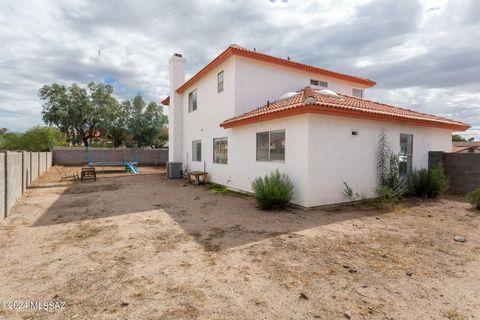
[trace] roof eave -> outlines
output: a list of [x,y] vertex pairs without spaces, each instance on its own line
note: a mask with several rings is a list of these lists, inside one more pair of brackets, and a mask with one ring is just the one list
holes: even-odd
[[219,125],[225,129],[232,128],[265,121],[291,116],[299,115],[307,113],[328,115],[335,116],[344,116],[376,121],[383,121],[401,123],[436,128],[448,129],[454,131],[464,131],[470,128],[471,126],[467,124],[462,124],[446,123],[442,122],[408,118],[391,115],[373,113],[342,109],[334,109],[329,107],[325,107],[317,105],[303,105],[296,108],[273,112],[262,115],[244,119],[229,121],[228,119]]
[[368,88],[376,85],[375,81],[347,75],[324,69],[295,62],[253,51],[245,50],[230,46],[185,83],[175,90],[178,94],[184,92],[206,74],[232,55],[235,55],[276,64],[298,69],[309,72],[325,75],[334,78],[344,80],[362,85]]

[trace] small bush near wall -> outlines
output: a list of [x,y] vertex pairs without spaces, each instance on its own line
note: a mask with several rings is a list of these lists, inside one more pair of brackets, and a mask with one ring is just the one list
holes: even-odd
[[254,180],[252,187],[255,193],[255,196],[260,207],[265,210],[276,209],[285,209],[292,198],[294,187],[290,179],[286,174],[282,174],[277,170],[264,177],[260,177]]
[[480,210],[480,187],[477,187],[475,190],[469,193],[468,193],[467,197],[469,201],[475,209]]
[[445,193],[448,188],[449,182],[447,178],[444,173],[443,167],[440,165],[434,168],[429,170],[425,169],[415,170],[409,175],[408,180],[408,193],[414,196],[424,198],[435,198]]

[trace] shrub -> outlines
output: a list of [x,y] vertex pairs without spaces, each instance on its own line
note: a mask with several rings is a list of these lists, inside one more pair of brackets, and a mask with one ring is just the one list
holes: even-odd
[[398,201],[402,199],[402,194],[392,189],[391,187],[387,186],[382,186],[377,189],[376,194],[377,192],[377,197],[384,202],[390,203]]
[[354,197],[353,189],[345,182],[343,182],[345,188],[342,194],[348,201],[353,201]]
[[0,149],[9,150],[43,151],[49,151],[52,147],[57,146],[65,145],[65,142],[60,131],[55,128],[35,126],[24,133],[16,134],[18,133],[4,133],[0,139]]
[[443,167],[440,165],[434,168],[429,170],[425,169],[415,170],[409,175],[408,180],[408,193],[414,196],[425,198],[434,198],[439,196],[445,193],[448,188],[449,183],[448,179],[444,173]]
[[433,168],[434,169],[429,170],[429,178],[431,186],[430,192],[429,196],[433,198],[443,195],[448,189],[449,185],[449,180],[446,176],[442,165],[438,165]]
[[474,207],[475,209],[480,210],[480,187],[477,187],[475,190],[467,194],[467,197],[469,201]]
[[377,151],[376,158],[377,162],[376,166],[378,183],[377,193],[377,197],[386,202],[396,201],[402,198],[402,197],[405,192],[405,180],[400,177],[399,168],[399,156],[393,153],[388,140],[383,129],[378,136],[377,145]]
[[262,177],[257,178],[253,181],[252,186],[258,203],[261,208],[266,210],[273,209],[285,209],[293,195],[294,186],[289,177],[286,174],[282,174],[277,170],[262,178]]

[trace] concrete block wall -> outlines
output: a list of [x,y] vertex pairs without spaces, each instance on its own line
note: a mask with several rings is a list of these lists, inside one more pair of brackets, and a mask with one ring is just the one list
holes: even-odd
[[31,183],[35,180],[36,180],[39,175],[39,157],[38,152],[31,152],[30,154],[31,164],[30,162],[31,169],[30,167],[31,176],[30,183]]
[[480,186],[480,153],[455,153],[433,152],[429,152],[429,168],[432,168],[438,164],[442,164],[446,174],[450,179],[450,185],[449,192],[454,193],[466,193],[471,191]]
[[[123,149],[121,148],[116,149],[110,148],[93,148],[93,162],[115,162],[132,161],[137,160],[140,165],[165,165],[168,160],[168,149],[152,149],[130,148]],[[88,150],[84,147],[55,147],[53,151],[53,163],[60,165],[85,165],[88,160]]]
[[31,165],[30,163],[31,159],[30,152],[22,152],[23,163],[22,184],[22,192],[23,194],[29,185],[30,185],[31,181]]
[[53,162],[53,156],[52,152],[46,152],[46,168],[47,170],[52,166]]
[[0,151],[0,224],[7,217],[10,210],[14,205],[17,199],[25,192],[27,188],[38,176],[40,172],[44,172],[50,168],[52,164],[51,162],[52,156],[51,152],[18,152]]
[[5,152],[6,158],[6,177],[5,181],[6,197],[5,211],[8,213],[15,203],[18,198],[22,195],[22,187],[23,181],[22,177],[23,169],[23,153],[19,152]]
[[47,159],[46,152],[40,152],[38,153],[39,155],[39,175],[43,174],[47,169]]
[[5,178],[6,174],[5,165],[5,153],[0,152],[0,223],[2,223],[6,215],[5,212],[5,200],[6,196],[5,189]]

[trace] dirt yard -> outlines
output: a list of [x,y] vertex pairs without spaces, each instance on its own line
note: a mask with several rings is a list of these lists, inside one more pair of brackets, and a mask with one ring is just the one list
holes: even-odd
[[[111,173],[100,175],[97,182],[77,183],[60,183],[53,167],[19,200],[0,230],[0,301],[40,301],[65,302],[65,309],[48,311],[16,310],[0,310],[0,318],[17,319],[267,319],[480,319],[480,219],[460,197],[432,201],[409,201],[393,208],[379,208],[375,203],[311,210],[292,209],[287,212],[264,212],[257,209],[251,197],[234,193],[218,194],[203,186],[186,185],[184,181],[164,179],[163,171],[156,168],[140,168],[142,174]],[[457,234],[468,239],[464,244],[453,240]]]

